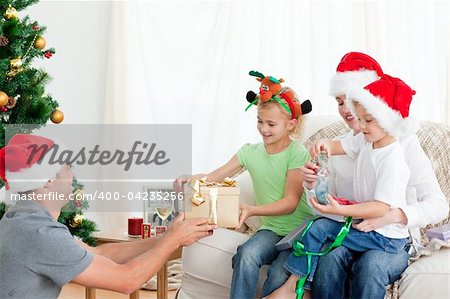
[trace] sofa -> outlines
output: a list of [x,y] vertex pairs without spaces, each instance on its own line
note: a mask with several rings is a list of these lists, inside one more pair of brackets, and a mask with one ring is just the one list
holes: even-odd
[[[184,248],[182,257],[183,271],[182,284],[177,298],[184,299],[222,299],[229,298],[230,287],[232,274],[231,260],[238,246],[250,238],[251,234],[255,232],[260,223],[258,217],[252,217],[245,222],[246,226],[241,232],[225,229],[219,229],[215,231],[214,235],[203,239],[191,246]],[[442,248],[430,256],[424,256],[411,263],[397,282],[387,287],[386,298],[450,298],[450,248]],[[450,127],[432,122],[422,122],[421,127],[417,134],[424,150],[431,161],[442,190],[449,201],[450,199]],[[332,138],[343,134],[349,130],[336,116],[324,116],[322,117],[311,117],[307,122],[305,129],[303,140],[307,147],[315,140],[319,138]],[[243,173],[237,179],[241,189],[241,194],[240,198],[243,203],[253,204],[254,202],[251,180],[248,174]],[[262,267],[257,294],[258,299],[266,269]],[[428,241],[422,229],[422,244],[426,245]],[[443,221],[432,226],[449,223],[448,217]]]

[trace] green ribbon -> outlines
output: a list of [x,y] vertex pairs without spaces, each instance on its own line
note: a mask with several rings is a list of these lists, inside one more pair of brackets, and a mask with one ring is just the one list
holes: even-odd
[[341,229],[333,242],[325,251],[321,252],[312,252],[306,251],[304,245],[301,241],[304,236],[309,230],[314,221],[315,220],[310,220],[305,228],[302,233],[300,240],[297,240],[293,245],[293,254],[296,256],[307,256],[308,267],[306,275],[299,279],[296,284],[296,289],[295,291],[297,295],[295,299],[302,299],[304,292],[304,285],[311,271],[312,264],[311,260],[313,256],[322,256],[327,254],[333,249],[341,246],[351,227],[352,223],[352,217],[347,217],[345,223]]
[[[272,97],[269,101],[269,102],[275,100],[290,114],[292,114],[291,109],[278,97],[281,92],[281,91],[277,94],[272,96]],[[257,96],[254,101],[247,106],[245,110],[246,111],[251,107],[256,104],[259,99],[259,96]]]

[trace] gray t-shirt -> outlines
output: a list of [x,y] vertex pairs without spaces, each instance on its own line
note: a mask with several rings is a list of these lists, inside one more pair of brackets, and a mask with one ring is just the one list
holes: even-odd
[[92,263],[93,255],[78,245],[69,231],[67,227],[55,221],[44,206],[35,201],[20,202],[6,213],[0,221],[0,299],[15,298],[57,298],[60,293],[62,286],[69,282],[88,267]]

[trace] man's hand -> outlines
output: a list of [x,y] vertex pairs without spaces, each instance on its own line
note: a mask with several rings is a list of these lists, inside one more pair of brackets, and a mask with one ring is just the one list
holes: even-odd
[[217,228],[217,226],[208,224],[209,218],[204,218],[184,220],[184,213],[180,212],[170,226],[167,233],[167,237],[173,238],[179,242],[179,246],[188,246],[205,237],[213,234],[213,230]]
[[342,206],[335,200],[333,198],[329,193],[326,197],[329,203],[330,204],[324,205],[320,204],[315,197],[311,197],[310,200],[312,207],[321,213],[326,214],[328,214],[343,215]]
[[314,189],[317,183],[318,176],[316,175],[318,167],[315,163],[309,161],[303,167],[299,168],[303,175],[304,184],[306,188],[310,190]]
[[381,217],[371,218],[364,219],[362,222],[353,225],[353,229],[354,228],[363,232],[369,232],[390,224],[396,223],[405,224],[407,223],[407,219],[403,211],[399,208],[392,208],[387,214]]
[[252,210],[253,206],[242,204],[240,204],[240,214],[238,227],[235,228],[238,229],[244,224],[244,223],[246,219],[252,216],[253,216],[253,214]]

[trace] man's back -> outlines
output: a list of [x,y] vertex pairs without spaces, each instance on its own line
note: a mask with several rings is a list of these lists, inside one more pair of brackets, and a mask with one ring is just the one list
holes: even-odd
[[89,266],[92,260],[92,255],[78,245],[74,240],[65,226],[55,221],[45,208],[39,203],[32,201],[18,203],[5,214],[0,223],[0,237],[2,241],[0,245],[0,280],[2,285],[0,289],[0,298],[57,298],[63,285],[71,280]]

